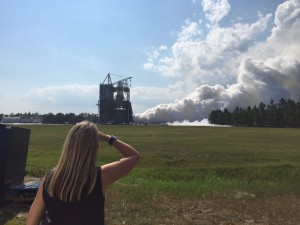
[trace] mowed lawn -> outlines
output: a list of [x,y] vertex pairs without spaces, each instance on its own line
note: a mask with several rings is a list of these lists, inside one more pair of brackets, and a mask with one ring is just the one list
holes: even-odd
[[[141,153],[142,158],[139,164],[130,175],[113,185],[107,194],[106,220],[107,224],[297,224],[300,219],[300,129],[224,127],[192,127],[147,125],[133,126],[99,126],[99,130],[109,134],[113,134],[136,148]],[[25,127],[31,128],[31,136],[26,171],[26,177],[43,177],[47,170],[55,166],[59,158],[64,140],[71,125],[38,125]],[[99,152],[98,161],[99,165],[120,159],[120,154],[112,147],[103,142]],[[19,216],[13,215],[11,219],[6,221],[6,224],[23,224],[26,216],[26,211]]]

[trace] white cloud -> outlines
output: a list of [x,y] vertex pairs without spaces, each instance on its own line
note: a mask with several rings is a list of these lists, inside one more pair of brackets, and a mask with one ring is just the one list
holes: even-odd
[[[92,85],[70,84],[71,85],[59,86],[51,86],[40,88],[36,88],[32,89],[27,93],[23,94],[17,92],[12,95],[8,94],[4,95],[4,98],[0,99],[0,104],[6,105],[10,112],[6,112],[3,110],[4,113],[9,113],[13,111],[22,113],[30,111],[33,112],[46,113],[50,112],[55,113],[62,112],[64,113],[68,111],[69,112],[79,113],[84,112],[92,112],[97,113],[97,109],[98,93],[99,89],[98,85]],[[43,111],[39,111],[42,107]]]
[[257,21],[251,24],[243,23],[239,23],[235,24],[231,27],[225,27],[215,26],[211,27],[206,36],[204,36],[201,26],[195,22],[188,20],[179,33],[177,40],[173,45],[169,56],[161,54],[163,52],[153,47],[153,51],[148,53],[149,58],[147,63],[145,63],[144,68],[155,71],[166,76],[179,77],[184,78],[191,88],[192,83],[197,85],[205,83],[212,85],[217,82],[224,85],[236,78],[236,71],[241,61],[241,57],[253,43],[253,39],[258,34],[266,29],[271,16],[269,13],[267,16],[259,15]]
[[199,24],[195,22],[191,22],[190,20],[186,20],[185,24],[187,25],[181,27],[181,31],[178,35],[178,41],[182,42],[192,40],[193,42],[194,38],[198,38],[201,33],[201,31],[199,27]]
[[144,63],[143,68],[147,70],[154,70],[155,68],[155,60],[157,60],[160,56],[162,51],[167,50],[167,46],[163,45],[158,47],[153,47],[149,49],[145,49],[144,51],[148,58],[148,62],[146,63]]
[[202,0],[202,2],[203,12],[204,12],[206,17],[209,21],[213,23],[217,23],[229,13],[231,7],[227,0]]
[[[180,74],[183,82],[190,83],[194,82],[200,86],[185,97],[172,103],[162,104],[134,116],[137,122],[169,122],[189,120],[190,121],[201,120],[207,117],[211,110],[225,107],[232,109],[237,105],[244,107],[257,104],[261,101],[268,103],[271,98],[276,99],[283,97],[298,100],[300,96],[300,48],[300,4],[299,0],[289,0],[278,6],[274,19],[274,26],[269,37],[265,41],[255,42],[255,35],[265,31],[272,15],[258,15],[257,21],[251,24],[241,23],[234,24],[230,27],[221,27],[215,24],[209,27],[207,35],[203,38],[201,31],[195,33],[195,29],[201,29],[189,20],[182,29],[182,34],[173,45],[170,57],[157,58],[153,63],[153,68],[166,74]],[[208,10],[209,4],[218,3],[221,9],[221,1],[202,1],[203,7],[212,23],[217,22],[227,14],[219,14],[217,9]],[[201,85],[201,82],[205,83],[211,85]]]
[[152,102],[157,100],[162,101],[170,101],[181,97],[182,96],[187,94],[186,90],[186,86],[184,82],[179,81],[174,84],[163,87],[154,87],[144,86],[146,87],[141,86],[137,87],[133,87],[131,90],[131,98],[136,100],[135,101],[135,102],[148,100]]
[[245,59],[243,63],[241,64],[239,73],[238,82],[242,84],[247,92],[249,96],[248,102],[252,104],[258,103],[260,101],[269,102],[271,98],[275,99],[279,99],[283,97],[289,99],[297,99],[300,97],[299,93],[300,87],[300,62],[296,59],[291,59],[278,56],[280,57],[271,58],[266,61],[249,59]]
[[93,92],[94,92],[97,87],[97,85],[88,85],[72,84],[68,84],[70,85],[60,86],[51,86],[40,88],[34,88],[32,91],[33,94],[36,94],[41,97],[49,96],[53,96],[60,95],[64,93],[79,93],[85,95],[87,95]]
[[273,35],[277,35],[277,33],[282,33],[282,31],[286,31],[288,30],[290,31],[293,25],[297,23],[297,20],[299,23],[300,9],[300,4],[299,0],[291,0],[285,2],[279,6],[276,12],[274,23],[275,21],[275,26],[273,29]]

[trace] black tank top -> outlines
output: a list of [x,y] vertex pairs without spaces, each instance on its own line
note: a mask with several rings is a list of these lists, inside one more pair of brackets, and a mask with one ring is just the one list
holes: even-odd
[[55,197],[51,197],[46,190],[45,185],[46,182],[44,182],[43,191],[43,197],[46,207],[47,215],[51,221],[50,224],[53,225],[104,225],[104,210],[105,198],[102,191],[101,170],[98,166],[97,171],[97,180],[93,189],[91,193],[87,196],[82,197],[80,201],[70,202],[61,201],[61,200]]

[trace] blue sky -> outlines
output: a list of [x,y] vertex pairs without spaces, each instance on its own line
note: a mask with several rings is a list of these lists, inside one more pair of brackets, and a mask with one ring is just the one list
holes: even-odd
[[[207,85],[216,91],[219,84],[226,92],[231,85],[239,85],[243,79],[238,71],[245,58],[262,60],[261,54],[256,56],[259,43],[266,47],[271,37],[275,36],[276,21],[276,12],[281,3],[291,4],[296,12],[299,6],[299,0],[284,1],[274,0],[202,0],[139,0],[110,1],[76,0],[72,1],[60,0],[44,1],[34,0],[20,1],[12,0],[8,1],[0,0],[0,113],[35,112],[43,113],[72,112],[78,113],[82,112],[97,113],[98,87],[108,73],[132,77],[131,98],[134,114],[139,114],[141,118],[154,118],[156,109],[162,106],[172,108],[177,103],[192,96],[198,88]],[[197,108],[183,110],[197,110],[204,105],[198,104]],[[282,7],[283,13],[292,7]],[[200,101],[209,100],[205,97],[198,97]],[[270,58],[265,50],[265,60]],[[188,115],[186,119],[195,120]],[[114,81],[120,77],[112,77]],[[234,62],[232,58],[240,59]],[[214,107],[222,106],[217,103]],[[151,117],[147,116],[151,110]],[[171,116],[165,113],[165,117]]]

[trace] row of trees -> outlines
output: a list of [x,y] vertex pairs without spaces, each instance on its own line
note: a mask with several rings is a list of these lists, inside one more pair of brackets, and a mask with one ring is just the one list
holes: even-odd
[[[277,103],[272,99],[268,105],[262,102],[257,106],[255,105],[252,107],[242,108],[237,105],[232,113],[226,107],[223,111],[219,109],[211,111],[208,119],[211,124],[229,125],[238,126],[255,126],[262,127],[266,126],[275,127],[300,127],[300,99],[296,102],[293,100],[281,98]],[[33,113],[20,113],[14,114],[12,113],[8,115],[0,114],[0,122],[4,116],[16,117],[35,118],[41,118],[42,123],[51,124],[66,124],[64,123],[74,124],[83,120],[88,120],[92,122],[97,123],[99,118],[97,114],[85,113],[81,113],[77,115],[74,113],[65,113],[67,114],[59,113],[54,114],[52,113],[45,114]]]
[[95,123],[98,121],[98,114],[85,113],[81,113],[77,115],[74,113],[65,113],[67,114],[60,113],[52,114],[54,113],[42,114],[36,113],[32,113],[28,112],[30,113],[20,113],[14,114],[12,113],[8,115],[0,114],[0,122],[2,119],[2,117],[6,116],[13,117],[17,117],[36,118],[41,118],[42,123],[49,124],[66,124],[64,123],[74,124],[84,120],[88,120]]
[[247,108],[242,108],[237,106],[232,113],[226,108],[223,110],[219,110],[221,109],[211,111],[208,119],[210,123],[215,124],[225,125],[242,126],[256,126],[261,127],[265,126],[276,127],[300,127],[300,99],[296,102],[293,100],[281,98],[277,103],[272,99],[268,105],[262,102],[258,106],[254,105],[253,107],[248,106]]

